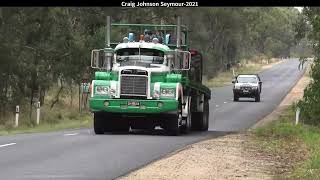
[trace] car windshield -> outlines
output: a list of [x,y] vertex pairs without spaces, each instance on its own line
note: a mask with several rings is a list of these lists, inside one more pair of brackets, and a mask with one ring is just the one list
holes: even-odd
[[116,53],[116,61],[119,62],[129,62],[127,61],[133,62],[137,61],[145,63],[154,64],[164,64],[164,52],[159,50],[154,49],[140,48],[126,48],[122,49],[119,49]]
[[257,81],[258,81],[256,77],[238,77],[237,79],[238,83],[257,83]]

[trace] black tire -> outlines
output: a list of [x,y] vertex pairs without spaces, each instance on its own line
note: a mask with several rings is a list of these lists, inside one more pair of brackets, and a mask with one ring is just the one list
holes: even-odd
[[182,119],[186,121],[186,124],[181,127],[181,132],[185,134],[187,134],[191,131],[192,125],[192,119],[191,106],[191,102],[189,102],[189,105],[188,116]]
[[199,131],[206,131],[208,130],[209,122],[209,100],[206,98],[205,97],[204,103],[203,112],[193,112],[192,115],[192,130]]
[[103,113],[94,113],[94,130],[95,134],[104,134],[104,117]]
[[177,114],[175,114],[169,117],[165,122],[165,126],[166,134],[170,135],[171,136],[176,136],[180,135],[180,129],[181,131],[179,124],[179,122],[182,117],[182,105],[180,101],[179,103],[179,109],[177,110]]
[[201,130],[202,122],[203,112],[193,112],[192,115],[192,130],[196,131],[200,131]]
[[204,107],[203,118],[202,116],[203,120],[203,125],[201,130],[204,131],[208,131],[209,123],[209,109],[210,111],[209,104],[209,100],[207,99],[205,99],[204,103]]
[[255,98],[255,102],[260,102],[260,93],[258,93]]
[[178,121],[179,118],[178,117],[174,115],[173,117],[169,118],[168,119],[166,123],[166,134],[170,135],[171,136],[176,136],[180,135],[180,129],[178,123],[179,119]]
[[234,98],[232,99],[236,102],[239,101],[239,97],[235,92],[234,94]]

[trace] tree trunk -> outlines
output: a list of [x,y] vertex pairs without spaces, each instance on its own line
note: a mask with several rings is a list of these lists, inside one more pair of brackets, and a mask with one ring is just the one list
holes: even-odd
[[72,80],[70,87],[70,105],[72,108],[73,104],[73,88],[72,84],[73,86],[73,82]]
[[61,86],[57,94],[56,95],[55,99],[52,103],[50,107],[50,111],[52,109],[57,102],[59,102],[59,96],[63,89],[63,81],[61,77],[60,80]]
[[78,84],[79,90],[79,112],[81,112],[81,84]]

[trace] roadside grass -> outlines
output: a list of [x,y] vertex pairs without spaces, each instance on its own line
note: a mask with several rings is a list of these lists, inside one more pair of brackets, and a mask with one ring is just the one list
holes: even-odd
[[34,112],[30,121],[29,114],[25,113],[20,113],[19,123],[19,127],[15,128],[14,125],[14,116],[10,116],[11,121],[7,121],[4,125],[0,125],[0,135],[8,135],[26,133],[47,132],[68,129],[87,128],[91,127],[92,123],[92,115],[87,112],[80,113],[76,110],[72,109],[65,109],[61,108],[52,110],[47,110],[47,108],[42,108],[40,118],[40,124],[36,126],[36,118]]
[[[232,70],[229,71],[218,73],[218,75],[210,80],[204,81],[204,85],[205,85],[210,88],[215,87],[219,87],[223,86],[227,84],[231,84],[232,79],[234,78]],[[263,68],[263,64],[247,64],[243,66],[238,68],[234,68],[235,74],[256,73]]]
[[[242,66],[238,67],[234,67],[234,71],[235,75],[239,74],[254,73],[259,73],[262,69],[263,71],[264,66],[270,66],[274,63],[279,62],[282,60],[278,58],[272,58],[268,60],[267,61],[268,58],[264,55],[256,56],[254,56],[248,60],[245,60],[245,59],[241,61]],[[206,86],[210,88],[217,87],[226,86],[224,85],[232,84],[231,82],[234,77],[233,75],[232,68],[229,70],[231,71],[219,72],[216,77],[206,80],[203,82]]]
[[303,124],[294,125],[295,114],[293,108],[288,108],[281,116],[278,120],[271,123],[264,127],[257,128],[252,132],[255,136],[256,143],[265,153],[270,154],[276,157],[282,157],[278,159],[288,167],[286,173],[280,172],[282,171],[277,172],[277,179],[320,179],[320,128]]
[[[41,108],[40,120],[40,124],[36,126],[36,109],[34,106],[32,109],[31,119],[30,116],[30,107],[27,105],[20,105],[19,125],[16,129],[14,126],[15,117],[15,113],[13,112],[5,117],[1,117],[2,119],[0,122],[5,122],[4,124],[0,124],[0,135],[8,135],[26,133],[47,132],[68,129],[88,128],[92,126],[92,115],[87,109],[79,112],[79,104],[74,94],[74,102],[70,104],[70,92],[67,90],[64,91],[58,103],[51,109],[50,108],[51,103],[58,89],[57,88],[49,91],[47,97],[46,95],[45,104]],[[75,95],[77,92],[77,88],[73,88]]]
[[83,128],[87,128],[91,126],[90,120],[78,121],[80,120],[64,120],[59,123],[55,124],[43,123],[38,126],[33,127],[27,126],[24,125],[14,129],[4,129],[0,127],[0,136],[6,135],[10,135],[26,133],[31,133],[48,132],[60,130],[73,129]]

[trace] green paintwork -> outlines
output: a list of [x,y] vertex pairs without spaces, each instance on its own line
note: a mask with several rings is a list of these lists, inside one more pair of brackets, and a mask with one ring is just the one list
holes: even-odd
[[95,72],[95,79],[98,80],[111,80],[111,72]]
[[165,82],[166,81],[166,77],[167,73],[157,73],[153,72],[151,75],[151,83],[160,82]]
[[184,77],[182,81],[182,85],[183,83],[184,85],[193,89],[195,89],[202,93],[204,93],[210,100],[211,96],[211,90],[207,87],[199,83],[194,81],[190,81],[188,78]]
[[182,75],[180,74],[167,74],[166,77],[167,82],[181,82],[182,78]]
[[104,72],[98,71],[96,72],[95,73],[95,79],[98,80],[111,80],[118,81],[118,74],[115,72]]
[[[178,101],[174,100],[152,100],[122,99],[108,99],[96,97],[90,99],[89,103],[90,107],[93,112],[98,111],[112,112],[119,113],[161,113],[165,112],[174,111],[177,109],[178,105]],[[140,102],[140,106],[127,106],[128,102],[129,101],[133,101]],[[104,106],[104,103],[107,99],[109,102],[109,106],[107,107]],[[162,107],[158,107],[158,105],[159,101],[160,102],[164,103]],[[144,106],[144,108],[140,107]]]

